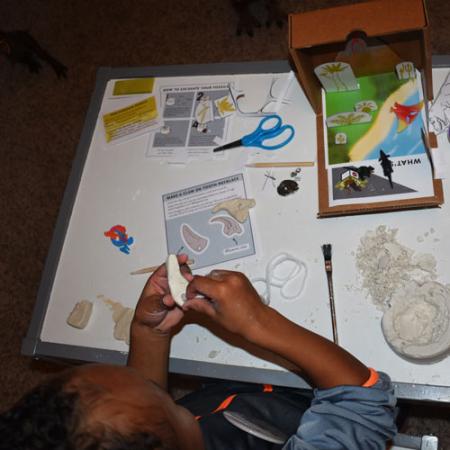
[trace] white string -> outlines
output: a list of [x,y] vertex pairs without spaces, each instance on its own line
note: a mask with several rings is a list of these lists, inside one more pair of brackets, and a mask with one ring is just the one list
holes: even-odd
[[[306,264],[301,260],[287,253],[283,252],[270,259],[266,267],[265,274],[265,278],[260,277],[251,279],[251,283],[264,283],[265,287],[264,293],[260,294],[263,303],[267,305],[270,304],[272,288],[275,287],[280,289],[280,294],[283,300],[290,302],[299,298],[302,294],[305,286],[308,273]],[[284,276],[275,275],[276,269],[286,262],[290,262],[294,263],[293,268]],[[300,285],[298,290],[291,294],[288,294],[287,289],[291,282],[300,276]]]

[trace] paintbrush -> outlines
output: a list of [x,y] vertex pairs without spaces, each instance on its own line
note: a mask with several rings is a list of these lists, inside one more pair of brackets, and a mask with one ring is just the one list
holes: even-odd
[[332,322],[333,340],[335,344],[338,344],[338,338],[336,320],[336,314],[335,310],[334,297],[332,277],[332,248],[331,244],[325,244],[321,246],[324,257],[325,269],[327,277],[329,296],[330,309]]

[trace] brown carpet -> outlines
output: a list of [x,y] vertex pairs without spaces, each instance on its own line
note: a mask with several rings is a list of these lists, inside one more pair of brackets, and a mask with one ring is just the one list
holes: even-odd
[[[58,211],[95,81],[96,69],[101,66],[141,66],[280,59],[287,57],[287,27],[257,30],[253,38],[246,36],[236,37],[235,32],[237,20],[228,0],[126,0],[45,0],[1,0],[0,5],[0,30],[24,29],[30,31],[37,40],[69,67],[69,79],[60,82],[47,66],[39,76],[30,74],[24,66],[12,66],[0,56],[0,204],[1,218],[0,251],[0,324],[1,359],[0,374],[0,410],[5,409],[30,388],[61,367],[52,363],[34,362],[20,355],[21,341],[26,332]],[[408,411],[407,428],[422,433],[436,432],[442,440],[443,448],[450,448],[450,432],[449,409],[419,407]],[[434,54],[450,53],[450,3],[446,0],[428,0]],[[287,11],[302,11],[351,2],[340,0],[287,0],[281,2]]]

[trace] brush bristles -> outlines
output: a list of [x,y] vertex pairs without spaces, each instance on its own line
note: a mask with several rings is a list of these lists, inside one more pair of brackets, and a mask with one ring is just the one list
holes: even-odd
[[331,244],[325,244],[323,245],[322,246],[322,250],[324,257],[325,261],[330,261],[332,256],[332,248]]

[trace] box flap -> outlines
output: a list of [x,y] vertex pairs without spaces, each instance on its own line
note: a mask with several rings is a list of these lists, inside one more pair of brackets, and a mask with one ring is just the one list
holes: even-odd
[[369,36],[386,35],[405,31],[425,28],[427,24],[426,14],[422,0],[380,0],[336,7],[295,14],[291,14],[289,18],[291,31],[289,44],[291,48],[307,48],[312,46],[345,41],[348,35],[353,31],[362,30]]

